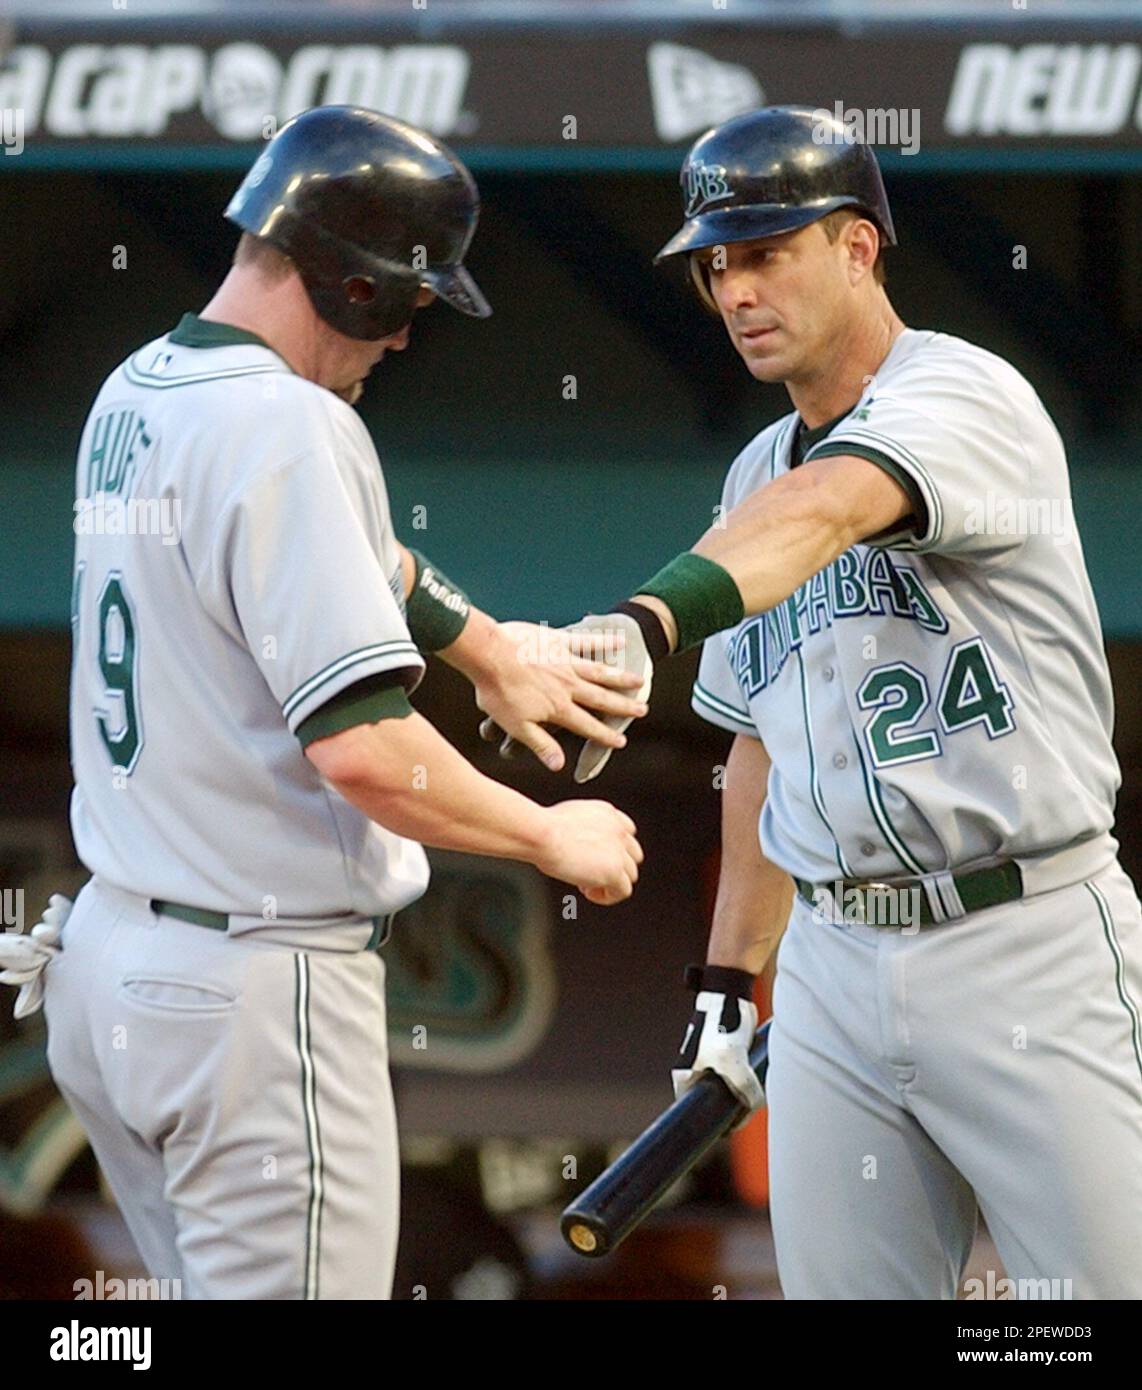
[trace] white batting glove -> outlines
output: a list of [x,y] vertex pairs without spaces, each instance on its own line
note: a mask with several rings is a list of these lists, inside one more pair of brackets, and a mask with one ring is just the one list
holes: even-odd
[[696,992],[695,1007],[679,1052],[681,1065],[672,1071],[675,1097],[679,1098],[694,1085],[701,1073],[708,1070],[718,1074],[741,1103],[751,1112],[765,1104],[764,1090],[749,1062],[749,1054],[758,1024],[758,1011],[752,1000],[753,977],[743,970],[709,965],[687,967],[685,984]]
[[[642,676],[642,685],[631,694],[641,702],[647,702],[652,688],[653,664],[640,625],[627,614],[611,612],[599,615],[589,615],[569,627],[569,631],[578,631],[623,634],[625,640],[613,643],[614,651],[604,653],[603,659],[609,664]],[[587,740],[579,754],[574,773],[574,781],[582,785],[600,774],[615,750],[592,740]],[[633,721],[632,717],[599,715],[601,722],[620,733],[624,732]]]
[[21,1019],[35,1013],[42,1006],[44,985],[43,972],[61,949],[58,944],[61,932],[73,905],[72,900],[61,894],[52,894],[40,922],[27,934],[6,931],[0,937],[0,983],[21,987],[14,1008],[14,1018]]

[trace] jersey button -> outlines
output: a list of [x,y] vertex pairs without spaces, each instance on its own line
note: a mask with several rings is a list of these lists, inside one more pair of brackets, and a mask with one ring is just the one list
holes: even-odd
[[838,769],[844,769],[847,765],[847,757],[842,753],[836,753],[832,760],[834,767]]
[[822,675],[824,680],[831,681],[834,679],[835,673],[834,667],[829,666],[823,667]]
[[861,852],[864,857],[873,857],[876,852],[876,846],[870,842],[865,842],[861,847]]

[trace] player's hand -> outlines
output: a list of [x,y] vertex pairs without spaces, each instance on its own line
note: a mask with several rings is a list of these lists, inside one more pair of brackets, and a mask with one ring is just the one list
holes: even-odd
[[[624,613],[589,615],[560,632],[581,643],[591,643],[593,652],[606,663],[614,678],[622,678],[627,695],[627,706],[596,704],[594,708],[602,712],[589,729],[562,723],[573,732],[581,734],[586,739],[577,761],[574,778],[577,783],[584,783],[594,778],[603,770],[613,751],[626,745],[625,731],[635,718],[646,712],[652,684],[653,666],[639,624]],[[505,758],[512,756],[517,742],[509,734],[506,738],[498,721],[490,718],[481,723],[480,734],[488,741],[503,740],[500,751]],[[562,754],[557,763],[547,763],[556,771],[562,766]]]
[[546,875],[575,885],[590,901],[600,905],[613,905],[631,896],[644,853],[636,837],[636,826],[631,819],[608,802],[596,800],[576,800],[559,803],[547,809],[549,842],[535,864]]
[[7,932],[0,935],[0,982],[20,987],[14,1009],[14,1018],[21,1019],[34,1013],[41,1007],[44,987],[43,972],[58,953],[61,932],[73,905],[71,900],[62,894],[52,894],[42,918],[29,933]]
[[752,1000],[752,978],[747,971],[709,965],[687,967],[686,985],[696,992],[695,1008],[688,1025],[679,1054],[679,1063],[672,1072],[675,1097],[679,1097],[689,1090],[703,1071],[712,1070],[719,1075],[742,1104],[751,1112],[765,1104],[764,1090],[748,1060],[758,1022],[758,1012]]
[[498,624],[497,638],[505,639],[502,657],[486,664],[474,682],[477,706],[489,716],[481,725],[481,736],[489,741],[503,740],[501,751],[508,757],[519,744],[528,748],[552,771],[560,771],[565,763],[561,747],[544,726],[556,725],[588,741],[598,740],[609,750],[625,745],[622,729],[647,712],[642,678],[611,658],[625,639],[625,631],[558,629],[520,622]]

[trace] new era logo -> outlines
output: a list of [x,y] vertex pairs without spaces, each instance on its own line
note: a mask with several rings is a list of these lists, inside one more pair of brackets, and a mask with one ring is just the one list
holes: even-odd
[[764,105],[764,93],[756,77],[747,68],[717,60],[698,50],[662,42],[650,45],[647,55],[649,79],[656,133],[663,141],[672,142],[694,134],[753,108]]

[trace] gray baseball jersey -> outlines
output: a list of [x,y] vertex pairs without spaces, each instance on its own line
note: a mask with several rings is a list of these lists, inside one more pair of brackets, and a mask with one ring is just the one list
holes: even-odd
[[[720,727],[763,740],[772,764],[759,834],[767,858],[818,889],[812,906],[798,895],[778,951],[768,1080],[771,1216],[782,1287],[789,1298],[953,1298],[983,1211],[1010,1281],[1000,1296],[1142,1298],[1142,910],[1110,836],[1119,774],[1110,739],[1113,704],[1097,614],[1073,520],[1063,444],[1033,389],[1015,369],[992,354],[942,333],[903,330],[854,409],[806,435],[795,413],[764,430],[734,462],[722,499],[728,508],[804,458],[866,456],[898,479],[913,499],[915,523],[851,548],[779,606],[705,643],[693,708]],[[935,925],[897,930],[838,910],[838,879],[920,881]],[[967,912],[952,875],[1014,858],[1022,871],[1023,897]]]
[[[706,641],[693,698],[694,710],[723,729],[760,736],[773,762],[760,836],[768,858],[808,882],[915,875],[1006,857],[1033,856],[1107,831],[1120,776],[1111,744],[1112,699],[1098,616],[1072,514],[1064,445],[1037,395],[1015,368],[989,352],[945,334],[904,329],[858,404],[807,450],[806,460],[840,454],[869,456],[920,495],[928,523],[919,537],[906,530],[850,549],[805,584],[784,604]],[[798,418],[794,412],[762,431],[733,463],[722,496],[727,508],[788,469]]]
[[82,435],[77,466],[71,729],[75,786],[71,817],[79,855],[92,874],[63,930],[61,954],[44,976],[52,1076],[81,1119],[152,1277],[178,1278],[191,1298],[384,1298],[390,1291],[397,1236],[399,1158],[388,1071],[382,961],[373,949],[374,923],[421,895],[429,877],[423,848],[378,826],[326,786],[304,754],[303,743],[362,720],[362,681],[416,685],[424,665],[405,624],[400,560],[377,454],[354,409],[299,375],[253,334],[191,317],[116,368],[99,393]]
[[83,431],[78,455],[71,740],[75,782],[71,821],[80,858],[100,879],[137,894],[251,918],[316,922],[354,912],[366,917],[387,915],[421,895],[428,881],[422,847],[389,832],[327,790],[294,735],[305,720],[341,691],[368,676],[399,670],[410,688],[425,666],[406,628],[399,558],[377,453],[355,409],[298,375],[253,335],[188,317],[179,329],[136,352],[103,384]]

